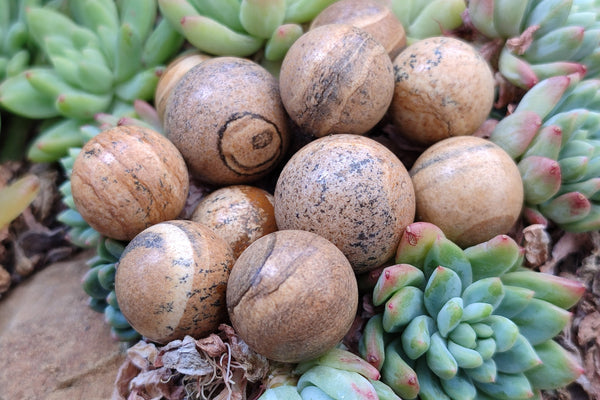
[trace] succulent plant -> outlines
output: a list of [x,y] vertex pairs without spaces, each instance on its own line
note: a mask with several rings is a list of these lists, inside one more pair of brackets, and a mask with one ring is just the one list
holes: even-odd
[[378,370],[360,357],[341,347],[335,347],[320,357],[299,363],[292,372],[292,378],[286,377],[283,383],[278,381],[274,384],[267,383],[268,388],[258,400],[355,400],[369,399],[390,400],[401,400],[390,387],[379,380],[380,374]]
[[64,13],[47,6],[33,6],[26,9],[25,18],[32,41],[39,47],[51,64],[32,67],[6,79],[0,86],[0,105],[15,114],[30,118],[48,119],[57,118],[41,132],[28,153],[28,159],[37,162],[55,161],[66,154],[68,148],[84,144],[78,128],[93,118],[95,114],[107,112],[112,113],[124,104],[129,104],[137,99],[148,100],[153,97],[155,88],[166,61],[179,51],[184,39],[166,20],[159,17],[156,0],[132,0],[122,1],[100,0],[69,1],[68,8]]
[[504,148],[518,164],[523,180],[525,195],[525,215],[530,221],[545,224],[550,220],[564,230],[578,232],[600,229],[600,95],[600,79],[579,80],[577,75],[551,77],[540,82],[527,92],[512,113],[498,122],[490,137],[492,141]]
[[599,2],[594,0],[469,0],[468,5],[468,18],[475,28],[488,38],[503,41],[498,62],[499,71],[509,82],[523,89],[529,89],[538,82],[552,76],[587,72],[587,77],[596,77],[600,69],[600,25]]
[[423,400],[462,399],[541,399],[540,391],[564,386],[582,374],[582,367],[553,339],[570,322],[571,313],[566,310],[577,303],[586,288],[579,282],[522,268],[523,251],[510,236],[501,235],[463,250],[445,237],[438,227],[429,223],[417,222],[408,226],[399,245],[394,264],[383,270],[373,289],[373,304],[382,310],[368,320],[359,343],[359,350],[362,357],[382,372],[382,380],[404,399],[412,399],[418,396]]
[[230,0],[226,1],[206,0],[158,0],[161,13],[191,44],[203,52],[219,56],[235,56],[244,57],[252,55],[263,49],[265,60],[272,62],[280,61],[291,45],[304,31],[302,24],[310,21],[322,10],[334,1],[330,0],[295,0],[291,1],[277,0],[262,1],[254,0]]
[[448,32],[458,28],[463,24],[462,15],[467,6],[466,0],[391,0],[390,8],[401,22],[406,32],[408,45],[415,41],[429,37],[440,36]]
[[111,326],[111,335],[117,340],[124,342],[134,342],[141,338],[141,335],[133,329],[121,312],[118,305],[114,287],[116,269],[116,265],[124,249],[126,244],[109,238],[100,238],[96,248],[96,254],[86,262],[90,268],[83,277],[82,284],[83,290],[90,296],[88,305],[94,310],[104,314],[105,322]]
[[34,6],[40,6],[45,3],[49,7],[53,6],[56,1],[28,0],[18,0],[14,1],[5,1],[0,4],[0,82],[7,77],[16,75],[37,61],[39,54],[39,50],[33,41],[29,32],[25,16],[26,8]]

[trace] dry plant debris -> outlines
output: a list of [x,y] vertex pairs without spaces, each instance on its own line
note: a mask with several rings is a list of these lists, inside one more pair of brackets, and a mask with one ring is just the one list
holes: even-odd
[[229,325],[221,324],[218,334],[214,333],[205,338],[197,340],[188,335],[182,340],[175,340],[161,347],[142,340],[127,350],[127,358],[118,371],[112,400],[144,400],[157,399],[176,400],[185,399],[244,400],[258,397],[261,389],[260,384],[269,372],[269,363],[266,358],[252,351],[235,333]]

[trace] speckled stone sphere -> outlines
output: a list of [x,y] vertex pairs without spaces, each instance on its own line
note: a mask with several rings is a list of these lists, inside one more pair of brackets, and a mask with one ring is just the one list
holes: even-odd
[[226,242],[209,228],[201,224],[184,220],[174,220],[157,224],[145,230],[135,237],[126,247],[119,261],[115,278],[115,292],[120,309],[127,320],[136,331],[152,341],[163,343],[182,338],[186,335],[201,338],[215,331],[220,323],[225,322],[227,318],[226,301],[226,287],[229,274],[234,262],[233,252]]
[[391,61],[384,47],[369,34],[361,29],[348,24],[327,24],[307,31],[291,46],[282,62],[279,79],[283,104],[290,117],[306,135],[321,137],[331,134],[364,134],[376,125],[384,116],[391,102],[394,88],[394,80]]
[[261,66],[247,59],[232,57],[217,57],[202,62],[189,70],[179,81],[168,98],[164,120],[165,133],[181,152],[189,168],[191,175],[203,182],[221,186],[252,182],[264,176],[276,167],[284,156],[289,143],[288,120],[281,101],[277,79]]
[[449,137],[473,134],[487,118],[492,108],[495,94],[495,84],[492,71],[487,62],[473,46],[461,40],[449,37],[432,37],[415,42],[403,50],[393,61],[395,80],[394,96],[389,111],[392,121],[402,136],[415,143],[423,145],[430,145],[438,141]]
[[136,126],[119,126],[100,133],[85,144],[75,160],[71,177],[71,189],[76,209],[90,226],[104,236],[119,240],[130,240],[145,228],[160,222],[177,218],[185,204],[189,188],[188,170],[180,153],[174,145],[162,135],[150,129]]
[[311,23],[310,29],[327,24],[349,24],[357,27],[372,35],[375,40],[382,44],[392,59],[406,46],[406,35],[403,25],[390,8],[380,1],[376,0],[339,0],[328,6],[315,17]]
[[255,241],[242,253],[233,266],[227,288],[227,308],[232,325],[240,337],[255,351],[272,360],[283,362],[297,362],[318,357],[339,343],[351,327],[358,307],[358,288],[355,275],[348,261],[337,247],[322,237],[306,231],[286,230],[271,233]]
[[523,206],[524,192],[520,173],[512,158],[500,147],[488,140],[471,136],[460,136],[443,140],[428,148],[416,161],[410,171],[416,193],[417,220],[433,223],[439,227],[447,237],[463,248],[487,241],[497,235],[507,233],[519,218]]
[[357,273],[364,272],[376,268],[392,257],[405,227],[415,219],[415,197],[410,177],[404,165],[388,148],[372,139],[363,136],[339,134],[314,140],[295,153],[283,169],[278,179],[274,193],[275,203],[275,217],[279,229],[297,229],[310,231],[319,234],[333,243],[344,253]]
[[260,237],[277,230],[274,212],[274,199],[270,193],[257,187],[246,185],[234,185],[218,189],[203,197],[196,207],[191,217],[192,220],[203,224],[209,227],[228,242],[233,251],[236,258],[252,243]]

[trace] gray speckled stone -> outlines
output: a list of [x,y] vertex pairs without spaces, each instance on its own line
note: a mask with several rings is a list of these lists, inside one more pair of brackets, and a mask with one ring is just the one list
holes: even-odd
[[298,229],[314,232],[333,242],[348,258],[356,272],[362,272],[376,268],[392,257],[405,227],[415,219],[415,199],[413,186],[405,166],[389,149],[374,140],[358,135],[341,134],[324,137],[311,142],[296,153],[283,168],[275,188],[275,217],[279,229]]

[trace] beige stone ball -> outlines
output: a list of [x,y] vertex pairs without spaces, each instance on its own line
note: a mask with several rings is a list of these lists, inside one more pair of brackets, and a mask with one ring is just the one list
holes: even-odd
[[227,306],[231,322],[238,335],[255,351],[272,360],[293,363],[318,357],[338,344],[349,330],[355,318],[358,304],[358,288],[356,278],[349,262],[337,247],[322,237],[311,232],[294,230],[272,232],[252,243],[240,256],[234,264],[227,286]]
[[438,141],[449,137],[473,134],[487,118],[493,106],[495,94],[495,83],[492,71],[488,63],[472,45],[461,40],[449,37],[433,37],[420,40],[405,48],[393,61],[395,80],[394,96],[389,110],[389,114],[400,135],[412,142],[422,145],[430,145]]
[[252,243],[262,236],[277,230],[274,212],[274,202],[273,195],[260,188],[248,185],[234,185],[215,190],[201,199],[191,216],[192,220],[203,224],[211,228],[229,244],[233,251],[236,258]]
[[294,229],[311,231],[322,236],[336,245],[346,256],[357,273],[365,272],[381,265],[392,257],[405,227],[413,221],[415,214],[415,196],[410,177],[402,162],[386,147],[372,139],[363,136],[339,134],[314,140],[295,153],[282,170],[276,184],[274,193],[275,203],[275,217],[279,229]]
[[119,126],[100,133],[85,144],[75,160],[71,177],[71,189],[76,209],[90,226],[104,236],[119,240],[130,240],[141,231],[157,223],[177,218],[183,209],[189,190],[189,179],[187,167],[179,151],[169,140],[159,133],[151,129],[135,126]]
[[219,324],[227,321],[226,298],[226,288],[229,274],[234,262],[233,252],[226,242],[209,228],[201,224],[184,220],[175,220],[160,223],[148,228],[135,237],[126,247],[118,263],[115,279],[115,291],[120,310],[134,329],[149,340],[163,344],[189,335],[198,339],[204,337],[217,330]]
[[304,134],[318,138],[332,134],[364,134],[376,125],[385,115],[392,99],[394,87],[394,81],[391,61],[384,47],[369,34],[361,29],[348,24],[328,24],[311,29],[302,35],[290,48],[283,59],[279,76],[282,100],[288,114]]
[[273,170],[283,158],[289,144],[288,119],[281,101],[277,79],[264,68],[251,60],[235,57],[216,57],[200,63],[192,68],[182,77],[169,95],[164,120],[165,133],[183,155],[192,176],[205,183],[221,186],[246,183],[258,180]]
[[463,248],[486,241],[497,235],[507,233],[519,218],[523,206],[524,194],[522,179],[516,164],[504,150],[489,140],[471,136],[460,136],[443,140],[428,148],[416,161],[410,170],[416,197],[417,220],[429,222],[439,227],[447,237]]

